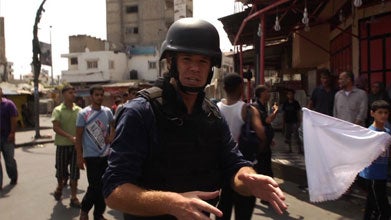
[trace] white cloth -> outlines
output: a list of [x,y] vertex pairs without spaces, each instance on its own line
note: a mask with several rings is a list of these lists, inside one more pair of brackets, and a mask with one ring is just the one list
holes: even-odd
[[241,130],[241,128],[244,123],[244,121],[242,117],[242,109],[245,104],[243,101],[239,101],[234,104],[230,105],[225,104],[225,99],[223,99],[223,100],[217,103],[217,105],[226,120],[232,135],[232,136],[236,142],[238,142]]
[[385,149],[391,142],[391,136],[384,132],[376,132],[349,122],[332,117],[303,108],[303,132],[304,138],[305,160],[309,192],[311,202],[319,202],[338,199],[351,185],[354,181],[357,174],[366,167],[370,165]]

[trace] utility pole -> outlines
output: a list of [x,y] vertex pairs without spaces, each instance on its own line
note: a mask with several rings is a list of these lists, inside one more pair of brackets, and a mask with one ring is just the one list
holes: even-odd
[[53,69],[53,57],[52,42],[52,25],[50,25],[50,57],[51,61],[50,59],[51,65],[51,85],[54,85]]
[[33,57],[34,85],[34,106],[35,134],[35,139],[37,139],[41,137],[40,133],[39,116],[39,100],[38,81],[41,69],[41,52],[40,45],[38,37],[38,25],[40,21],[42,12],[44,10],[43,6],[46,1],[47,0],[43,0],[40,6],[37,11],[35,21],[33,28],[33,38],[32,42],[33,50]]

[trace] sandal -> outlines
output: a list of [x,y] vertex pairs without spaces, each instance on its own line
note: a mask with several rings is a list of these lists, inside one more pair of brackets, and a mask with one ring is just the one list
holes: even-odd
[[62,193],[62,189],[58,188],[57,187],[53,194],[54,197],[56,201],[59,201],[61,199]]
[[80,208],[81,206],[80,202],[79,202],[78,198],[71,198],[70,202],[70,206],[74,208]]

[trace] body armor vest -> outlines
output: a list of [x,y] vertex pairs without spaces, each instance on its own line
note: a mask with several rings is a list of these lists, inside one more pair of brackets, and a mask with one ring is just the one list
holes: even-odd
[[220,115],[215,106],[205,98],[202,104],[202,110],[191,115],[185,114],[179,116],[170,110],[172,109],[172,103],[162,103],[165,99],[152,94],[153,98],[150,101],[154,112],[157,125],[157,138],[156,142],[151,149],[150,154],[144,168],[144,172],[142,176],[142,186],[148,189],[182,192],[198,190],[205,191],[214,191],[219,189],[222,181],[221,154],[221,149],[222,144],[219,120]]

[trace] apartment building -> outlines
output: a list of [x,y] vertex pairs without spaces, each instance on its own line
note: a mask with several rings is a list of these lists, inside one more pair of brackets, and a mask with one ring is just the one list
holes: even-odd
[[73,84],[81,83],[86,84],[93,83],[116,82],[126,80],[138,80],[153,81],[160,76],[163,71],[159,61],[161,44],[164,40],[167,31],[170,25],[179,18],[192,16],[193,6],[192,0],[106,0],[107,22],[107,41],[84,35],[70,36],[69,54],[64,54],[61,56],[68,59],[68,70],[62,71],[62,79]]
[[114,43],[118,49],[125,49],[134,46],[156,46],[160,51],[160,46],[165,37],[167,31],[170,25],[176,20],[183,17],[192,17],[193,13],[193,0],[106,0],[107,32],[107,40]]

